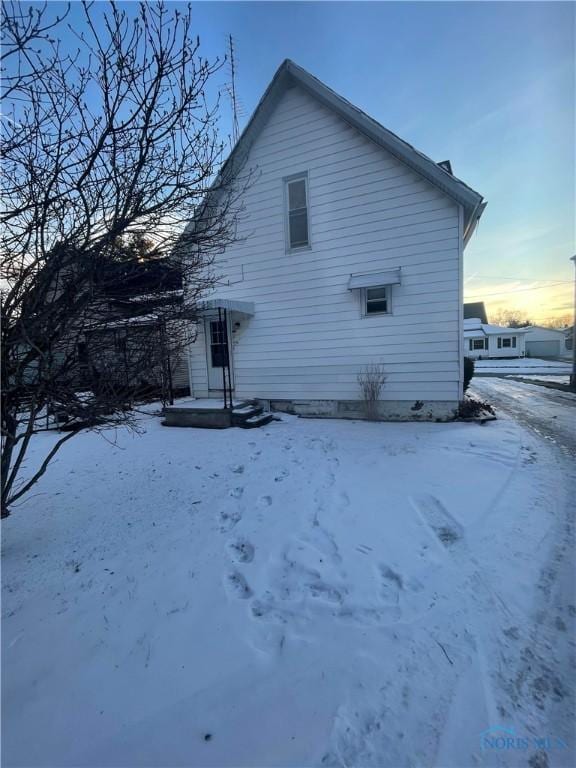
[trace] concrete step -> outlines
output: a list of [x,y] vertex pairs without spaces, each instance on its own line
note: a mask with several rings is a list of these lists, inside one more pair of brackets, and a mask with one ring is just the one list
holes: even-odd
[[271,421],[276,420],[272,414],[268,413],[260,413],[249,418],[243,421],[239,426],[246,429],[260,427],[269,424]]
[[232,412],[232,426],[243,426],[245,422],[261,415],[263,411],[263,408],[259,406],[248,406],[244,408],[235,408]]

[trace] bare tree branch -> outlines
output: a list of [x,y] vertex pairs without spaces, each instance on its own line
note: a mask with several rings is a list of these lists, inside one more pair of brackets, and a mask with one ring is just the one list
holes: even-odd
[[130,409],[135,390],[170,378],[172,365],[192,338],[199,300],[218,278],[212,270],[213,257],[235,238],[240,197],[250,180],[250,172],[222,170],[224,145],[218,134],[218,98],[210,105],[206,93],[222,62],[204,59],[192,30],[191,11],[182,13],[162,3],[140,3],[137,7],[83,3],[84,25],[75,31],[79,50],[64,53],[57,36],[66,16],[50,17],[50,5],[26,10],[16,2],[3,4],[3,35],[4,115],[1,123],[4,179],[1,245],[3,257],[2,346],[3,401],[2,408],[2,514],[42,476],[57,447],[31,478],[19,481],[28,449],[43,420],[50,425],[59,414],[75,434],[80,425],[134,424]]

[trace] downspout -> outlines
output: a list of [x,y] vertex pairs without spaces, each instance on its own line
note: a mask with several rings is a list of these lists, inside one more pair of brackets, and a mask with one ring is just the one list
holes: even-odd
[[460,402],[464,397],[464,357],[465,353],[464,346],[464,335],[463,317],[464,311],[463,307],[464,303],[463,294],[463,279],[464,235],[463,231],[464,225],[464,210],[461,204],[458,209],[458,215],[459,225],[458,230],[459,234],[458,241],[458,280],[459,286],[458,293],[459,297],[458,324],[458,351],[459,359],[458,364],[459,368],[458,391],[458,398]]

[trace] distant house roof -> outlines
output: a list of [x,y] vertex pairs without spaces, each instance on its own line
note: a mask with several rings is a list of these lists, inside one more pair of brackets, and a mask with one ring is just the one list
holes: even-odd
[[470,302],[468,303],[464,303],[464,319],[479,318],[482,323],[488,323],[488,321],[485,307],[484,302]]
[[462,206],[464,213],[464,243],[470,238],[486,205],[482,196],[452,174],[447,161],[437,163],[389,130],[331,89],[311,74],[287,58],[278,69],[224,165],[219,178],[224,178],[229,174],[234,174],[235,158],[239,159],[241,165],[252,145],[279,99],[289,87],[297,85],[366,136],[430,182]]
[[472,338],[481,336],[500,335],[518,335],[527,333],[527,328],[513,328],[494,325],[481,322],[481,318],[470,318],[464,320],[464,338]]
[[541,331],[553,334],[561,335],[565,334],[567,330],[571,330],[570,327],[566,328],[552,328],[544,326],[536,325],[532,325],[530,326],[526,326],[525,330],[530,333]]

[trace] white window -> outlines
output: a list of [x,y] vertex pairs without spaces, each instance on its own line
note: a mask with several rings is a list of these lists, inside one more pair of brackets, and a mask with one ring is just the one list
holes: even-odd
[[309,227],[308,200],[308,183],[307,174],[301,174],[285,180],[286,190],[286,199],[287,217],[286,226],[288,249],[291,250],[310,246]]
[[388,314],[391,310],[391,303],[390,298],[391,286],[377,286],[364,289],[364,293],[365,315],[379,314]]
[[511,339],[510,337],[504,337],[502,340],[502,347],[505,348],[509,348],[512,346]]
[[471,344],[470,349],[473,350],[482,350],[486,348],[484,339],[473,339],[472,341],[471,339]]

